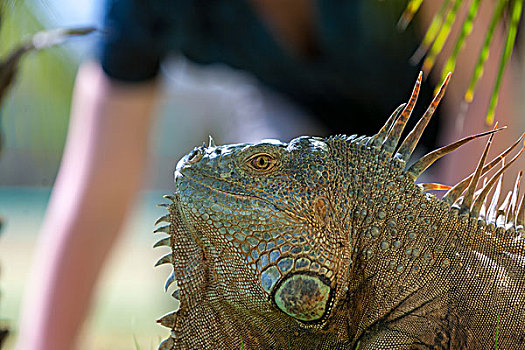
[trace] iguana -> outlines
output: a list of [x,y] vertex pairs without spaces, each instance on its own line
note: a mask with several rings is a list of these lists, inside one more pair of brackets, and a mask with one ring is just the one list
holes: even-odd
[[[170,213],[156,221],[168,223],[155,231],[169,234],[154,246],[168,246],[172,250],[156,264],[172,264],[174,272],[166,282],[166,290],[175,280],[179,289],[172,295],[181,302],[179,309],[162,317],[158,322],[171,329],[171,336],[160,344],[160,349],[525,349],[525,264],[524,199],[518,207],[518,184],[502,206],[498,207],[499,186],[488,206],[487,195],[523,149],[502,167],[497,167],[521,142],[523,137],[489,163],[485,164],[488,148],[497,129],[468,137],[429,153],[407,167],[407,162],[428,122],[444,93],[448,77],[420,121],[401,143],[400,136],[415,104],[421,82],[420,74],[409,102],[397,108],[379,132],[373,136],[298,137],[286,144],[270,139],[257,144],[215,145],[211,139],[209,146],[198,147],[178,162],[175,174],[176,190],[167,208]],[[451,188],[442,184],[415,184],[421,173],[437,159],[467,142],[485,135],[490,135],[478,166],[472,175]],[[432,189],[448,189],[442,200],[425,192]],[[491,168],[495,173],[479,190],[476,185]]]

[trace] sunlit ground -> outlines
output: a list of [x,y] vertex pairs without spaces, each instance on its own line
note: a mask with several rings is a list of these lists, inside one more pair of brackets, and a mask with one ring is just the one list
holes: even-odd
[[[156,324],[155,320],[176,306],[175,301],[163,289],[164,282],[169,273],[169,267],[164,266],[153,268],[155,261],[164,253],[163,248],[151,249],[156,237],[152,233],[154,220],[165,213],[163,208],[157,208],[156,204],[164,201],[160,192],[147,192],[142,195],[138,204],[128,223],[122,240],[109,261],[99,285],[99,292],[90,318],[87,322],[79,349],[156,349],[160,341],[169,334],[168,330]],[[22,297],[26,287],[36,238],[49,195],[49,189],[0,187],[0,214],[4,219],[4,229],[0,239],[0,262],[1,266],[0,285],[0,319],[8,321],[14,334],[10,337],[4,349],[13,349]]]

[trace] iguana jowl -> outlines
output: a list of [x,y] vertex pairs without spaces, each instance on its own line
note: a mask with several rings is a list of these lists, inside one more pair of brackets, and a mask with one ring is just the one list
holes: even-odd
[[[448,78],[425,114],[403,142],[398,141],[417,98],[421,79],[420,75],[409,103],[398,108],[379,132],[372,137],[334,136],[329,138],[299,137],[286,144],[276,141],[264,141],[258,144],[211,145],[196,148],[179,162],[175,173],[176,191],[168,208],[169,214],[158,220],[169,224],[156,230],[170,235],[155,244],[172,248],[157,264],[171,263],[175,273],[167,280],[166,289],[175,280],[180,288],[173,295],[181,302],[178,310],[158,321],[172,330],[171,336],[160,345],[160,349],[376,349],[495,349],[525,349],[525,246],[523,226],[525,208],[522,201],[518,209],[518,185],[503,208],[497,208],[498,193],[487,210],[484,205],[487,195],[504,171],[521,152],[497,172],[476,192],[476,186],[481,176],[494,167],[518,145],[520,140],[488,164],[483,164],[495,130],[469,137],[430,153],[407,168],[407,162],[433,112],[443,95]],[[472,175],[452,188],[436,184],[414,184],[419,175],[438,158],[472,139],[490,135],[479,166]],[[426,189],[449,189],[443,200],[427,194]]]

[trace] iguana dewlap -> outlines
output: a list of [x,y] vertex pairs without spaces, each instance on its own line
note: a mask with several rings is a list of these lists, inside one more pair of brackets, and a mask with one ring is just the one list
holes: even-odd
[[[466,138],[428,154],[408,167],[407,162],[444,91],[443,87],[425,114],[404,141],[400,142],[401,133],[415,103],[421,80],[420,76],[409,103],[398,108],[379,132],[372,137],[334,136],[329,138],[299,137],[287,143],[270,140],[257,144],[211,145],[196,148],[179,162],[175,174],[176,191],[168,208],[169,214],[157,221],[169,223],[156,231],[169,234],[155,246],[169,246],[172,251],[158,262],[172,264],[175,273],[167,280],[166,289],[175,280],[179,288],[173,295],[181,302],[178,310],[163,317],[159,322],[172,329],[171,336],[161,344],[160,349],[492,349],[525,349],[525,245],[523,231],[524,205],[518,206],[518,185],[503,206],[498,207],[499,189],[489,206],[485,204],[489,191],[517,156],[503,166],[495,166],[514,149],[519,142],[485,165],[486,154],[496,130]],[[477,170],[453,188],[436,184],[416,184],[415,180],[435,160],[472,139],[491,134]],[[476,186],[480,177],[491,169],[494,174],[479,191]],[[424,192],[430,189],[449,189],[443,200]]]

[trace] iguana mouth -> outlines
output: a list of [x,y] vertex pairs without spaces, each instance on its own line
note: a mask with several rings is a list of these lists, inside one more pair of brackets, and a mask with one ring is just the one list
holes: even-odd
[[[179,188],[179,181],[189,180],[191,182],[198,184],[212,192],[216,191],[216,192],[220,193],[237,198],[246,199],[256,199],[263,200],[256,196],[245,194],[236,193],[229,191],[216,187],[210,185],[204,181],[200,181],[192,176],[186,174],[178,173],[175,178],[176,183]],[[229,185],[234,185],[234,184],[215,178],[211,178],[211,179],[225,183]]]
[[[272,205],[277,208],[275,205],[260,197],[251,194],[239,193],[241,190],[237,193],[214,187],[205,182],[197,180],[193,177],[186,174],[183,174],[177,171],[175,177],[177,188],[179,187],[179,182],[186,180],[193,183],[197,184],[207,189],[212,193],[216,192],[228,196],[238,199],[249,201],[250,200],[258,200],[266,203]],[[217,178],[212,178],[212,179],[226,183],[234,188],[234,184],[225,181]]]

